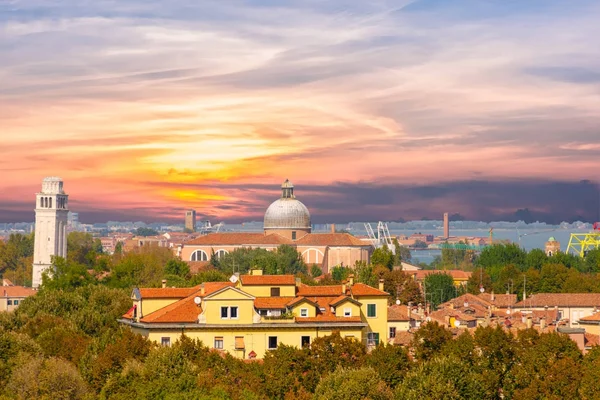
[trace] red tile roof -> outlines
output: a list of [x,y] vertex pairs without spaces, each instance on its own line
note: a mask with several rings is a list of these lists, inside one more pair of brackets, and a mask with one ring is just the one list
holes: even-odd
[[600,293],[539,293],[533,295],[530,297],[515,304],[515,307],[521,308],[534,307],[546,307],[544,306],[552,307],[556,306],[561,307],[596,307],[600,306]]
[[600,312],[598,312],[586,317],[580,318],[579,321],[584,322],[600,322]]
[[22,298],[37,294],[35,289],[29,288],[21,286],[0,286],[0,297],[17,297]]
[[315,317],[311,317],[297,318],[294,320],[298,323],[319,322],[338,323],[357,322],[361,322],[361,316],[349,317],[337,317],[332,314],[322,315],[324,314],[320,314]]
[[255,308],[260,309],[285,309],[290,301],[295,299],[292,297],[257,297],[254,301]]
[[393,305],[388,307],[388,321],[393,322],[408,321],[410,320],[408,316],[408,307],[405,305]]
[[335,307],[347,301],[351,302],[357,305],[361,305],[361,303],[354,299],[345,295],[340,295],[330,303],[330,305]]
[[397,331],[395,337],[389,341],[395,345],[408,346],[411,344],[413,338],[413,334],[411,332],[405,331]]
[[292,241],[278,234],[271,234],[242,232],[233,232],[229,233],[213,233],[199,237],[184,243],[184,246],[203,245],[228,245],[241,246],[264,245],[294,244]]
[[372,245],[369,242],[361,240],[347,233],[312,233],[306,235],[295,241],[295,244],[299,246],[330,246],[334,247],[339,246],[348,246],[352,247],[355,246],[368,247]]
[[346,293],[342,293],[342,285],[313,286],[301,285],[298,290],[298,296],[312,297],[315,296],[333,296],[337,297],[343,294],[347,295],[364,296],[387,296],[390,294],[361,283],[356,283],[352,286],[346,285]]
[[586,332],[584,335],[585,345],[587,347],[596,346],[600,345],[600,336]]
[[241,275],[240,277],[242,285],[250,286],[253,285],[275,285],[279,286],[290,285],[295,285],[296,283],[294,275]]
[[315,302],[305,297],[300,296],[302,297],[297,297],[293,299],[288,303],[287,304],[288,307],[292,307],[304,301],[309,303],[316,307],[319,307],[319,305]]
[[416,277],[417,280],[423,280],[426,276],[430,274],[441,273],[445,273],[451,276],[455,280],[468,280],[472,273],[470,272],[459,270],[421,270],[417,271],[404,271],[407,273]]
[[[517,303],[517,294],[496,294],[492,295],[491,293],[481,293],[476,296],[497,307],[502,308],[506,308],[513,305]],[[493,301],[492,299],[493,296]]]

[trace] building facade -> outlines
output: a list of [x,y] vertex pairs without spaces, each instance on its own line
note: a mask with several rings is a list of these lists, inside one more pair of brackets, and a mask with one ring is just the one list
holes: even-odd
[[352,277],[343,285],[321,286],[309,286],[302,284],[292,275],[263,275],[259,269],[248,275],[234,275],[230,282],[207,282],[192,288],[182,288],[134,289],[132,294],[133,306],[119,322],[130,327],[133,331],[163,345],[170,345],[183,334],[194,339],[199,339],[206,345],[244,359],[263,358],[267,351],[276,349],[281,344],[298,347],[309,346],[315,338],[330,335],[334,332],[339,332],[341,336],[360,341],[371,348],[387,338],[387,303],[389,295],[383,291],[383,281],[378,289],[359,283],[354,283]]
[[371,243],[359,239],[347,233],[312,233],[310,214],[307,208],[295,197],[293,184],[287,180],[283,183],[281,198],[272,203],[266,211],[264,218],[264,233],[238,232],[214,233],[202,236],[184,243],[177,251],[182,260],[191,262],[210,261],[211,257],[220,257],[239,248],[262,248],[268,250],[274,250],[281,245],[285,244],[293,247],[301,254],[305,262],[310,265],[318,265],[324,273],[328,273],[331,268],[338,265],[352,266],[358,261],[369,262],[373,249]]
[[68,218],[68,195],[64,192],[62,179],[55,177],[48,177],[43,179],[41,192],[36,194],[35,223],[35,239],[34,246],[32,287],[36,288],[40,286],[43,272],[49,269],[52,264],[52,256],[66,257],[67,249],[67,243],[66,238]]
[[10,312],[14,310],[19,307],[20,303],[26,298],[32,295],[35,295],[36,291],[33,289],[21,286],[15,286],[12,282],[7,279],[2,279],[2,285],[0,288],[0,311]]
[[185,229],[190,232],[195,232],[196,230],[196,211],[194,210],[187,210],[185,213]]

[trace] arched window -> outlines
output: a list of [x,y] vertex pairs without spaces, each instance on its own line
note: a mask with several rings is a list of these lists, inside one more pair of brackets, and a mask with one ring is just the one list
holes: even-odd
[[52,208],[52,198],[49,198],[49,208]]
[[42,198],[44,197],[40,198],[40,208],[43,208],[44,206],[44,198]]
[[219,259],[225,255],[229,252],[223,249],[219,249],[215,254],[215,256],[218,260]]
[[191,255],[191,261],[208,261],[208,258],[207,253],[202,250],[195,250]]

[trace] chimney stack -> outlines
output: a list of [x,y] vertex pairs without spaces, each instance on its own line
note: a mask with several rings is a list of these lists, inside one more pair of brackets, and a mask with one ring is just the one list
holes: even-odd
[[205,285],[203,282],[200,287],[200,292],[201,296],[204,296],[205,294]]
[[544,330],[546,326],[546,322],[545,318],[542,317],[540,320],[540,329],[543,330]]
[[345,294],[347,289],[347,287],[346,282],[343,282],[342,285],[342,290],[341,288],[342,294]]
[[351,273],[348,277],[348,284],[349,286],[353,286],[354,282],[354,275],[352,274]]
[[491,301],[495,301],[495,295],[493,289],[491,292]]
[[378,287],[380,291],[384,291],[384,281],[385,280],[381,279],[379,281],[379,287]]
[[335,224],[331,224],[330,228],[330,232],[332,233],[336,233],[336,228]]
[[168,280],[164,279],[162,281],[162,288],[166,288],[167,281]]
[[528,329],[532,328],[533,322],[531,317],[528,317],[526,321],[526,326]]
[[412,302],[408,302],[407,313],[409,319],[409,323],[410,321],[412,311],[412,307],[413,303]]

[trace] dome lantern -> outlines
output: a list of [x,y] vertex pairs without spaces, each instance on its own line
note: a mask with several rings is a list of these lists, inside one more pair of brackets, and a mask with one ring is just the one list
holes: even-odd
[[[304,204],[296,199],[293,191],[294,187],[292,183],[286,179],[281,186],[282,193],[280,198],[272,203],[267,209],[264,216],[264,229],[266,234],[269,231],[276,231],[287,236],[283,231],[302,231],[309,233],[311,229],[310,213]],[[295,234],[290,233],[290,237],[294,237]]]

